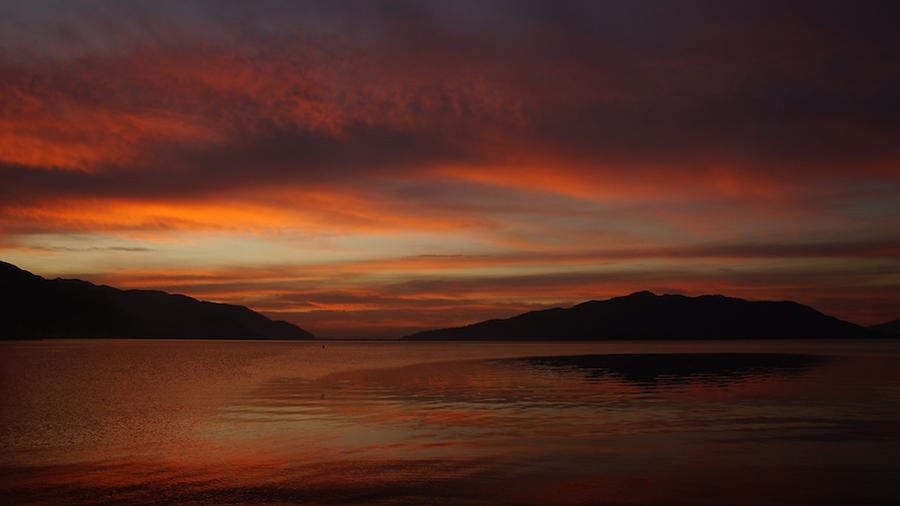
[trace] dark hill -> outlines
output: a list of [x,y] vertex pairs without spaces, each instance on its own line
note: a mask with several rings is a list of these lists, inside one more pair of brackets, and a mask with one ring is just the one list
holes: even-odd
[[900,337],[900,319],[898,319],[893,321],[869,327],[871,329],[884,335],[895,337]]
[[5,262],[0,262],[0,339],[65,338],[99,337],[104,338],[248,338],[313,339],[312,334],[292,324],[282,321],[274,321],[243,306],[200,301],[183,295],[175,295],[160,291],[142,290],[122,290],[73,279],[44,279]]
[[529,312],[507,319],[490,320],[462,327],[420,332],[403,338],[413,340],[608,340],[631,339],[733,339],[878,337],[875,333],[860,326],[825,315],[807,306],[788,301],[750,301],[718,295],[691,297],[676,295],[656,295],[647,291],[600,301],[590,301],[566,309],[560,308]]

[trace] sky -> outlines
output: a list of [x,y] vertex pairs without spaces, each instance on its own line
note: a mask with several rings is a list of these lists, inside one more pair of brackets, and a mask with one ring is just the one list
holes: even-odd
[[856,323],[874,324],[900,317],[900,41],[897,2],[638,1],[604,2],[476,1],[431,2],[155,1],[11,1],[0,2],[0,258],[45,277],[75,277],[123,288],[153,288],[239,305],[297,324],[324,338],[383,338],[645,290],[692,295],[718,293],[752,299],[792,299]]

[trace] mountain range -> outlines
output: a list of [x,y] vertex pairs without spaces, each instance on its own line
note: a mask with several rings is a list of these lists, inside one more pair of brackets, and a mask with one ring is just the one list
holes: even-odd
[[93,337],[112,338],[160,338],[313,339],[314,335],[286,321],[274,321],[243,306],[202,301],[190,297],[152,290],[123,290],[74,279],[46,279],[5,262],[0,262],[0,339],[69,338]]
[[900,319],[889,322],[870,327],[870,328],[882,334],[894,337],[900,337]]
[[657,295],[647,290],[626,296],[586,302],[569,308],[557,308],[529,312],[506,319],[494,319],[465,326],[420,332],[402,338],[408,340],[614,340],[637,339],[761,339],[784,338],[861,338],[883,336],[876,331],[826,315],[810,307],[792,301],[751,301],[719,295],[692,297],[680,295]]
[[[401,338],[407,340],[576,340],[842,338],[900,337],[900,319],[866,328],[822,313],[810,307],[791,301],[752,301],[719,295],[685,296],[640,291],[626,296],[585,302],[568,308],[556,308],[529,312],[505,319],[494,319],[459,327],[424,331]],[[123,290],[76,279],[46,279],[0,260],[0,339],[72,338],[297,339],[315,339],[312,334],[289,322],[272,320],[243,306],[202,301],[190,297],[153,290]]]

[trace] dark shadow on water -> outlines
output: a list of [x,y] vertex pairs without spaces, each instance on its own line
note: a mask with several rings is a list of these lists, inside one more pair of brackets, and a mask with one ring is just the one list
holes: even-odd
[[590,378],[618,377],[633,384],[652,385],[662,382],[673,383],[694,382],[728,383],[752,376],[777,374],[784,375],[798,374],[812,369],[824,363],[829,358],[814,355],[771,353],[676,353],[672,354],[618,354],[534,357],[519,360],[535,368],[560,372],[580,372]]

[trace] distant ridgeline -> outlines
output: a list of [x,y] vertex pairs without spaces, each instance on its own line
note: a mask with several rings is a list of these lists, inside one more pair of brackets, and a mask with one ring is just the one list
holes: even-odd
[[893,321],[869,327],[869,328],[874,330],[885,335],[896,337],[900,337],[900,319],[898,319]]
[[195,338],[314,339],[312,334],[288,322],[274,321],[243,306],[206,302],[182,295],[175,295],[160,291],[142,290],[123,290],[72,279],[44,279],[5,262],[0,262],[0,287],[2,294],[0,325],[0,339],[69,338]]
[[658,295],[644,291],[600,301],[590,301],[571,307],[529,312],[511,318],[490,320],[466,326],[421,332],[403,338],[410,340],[613,340],[636,339],[761,339],[784,338],[852,338],[881,337],[885,334],[825,315],[809,307],[790,301],[750,301],[718,295],[691,297],[676,295]]

